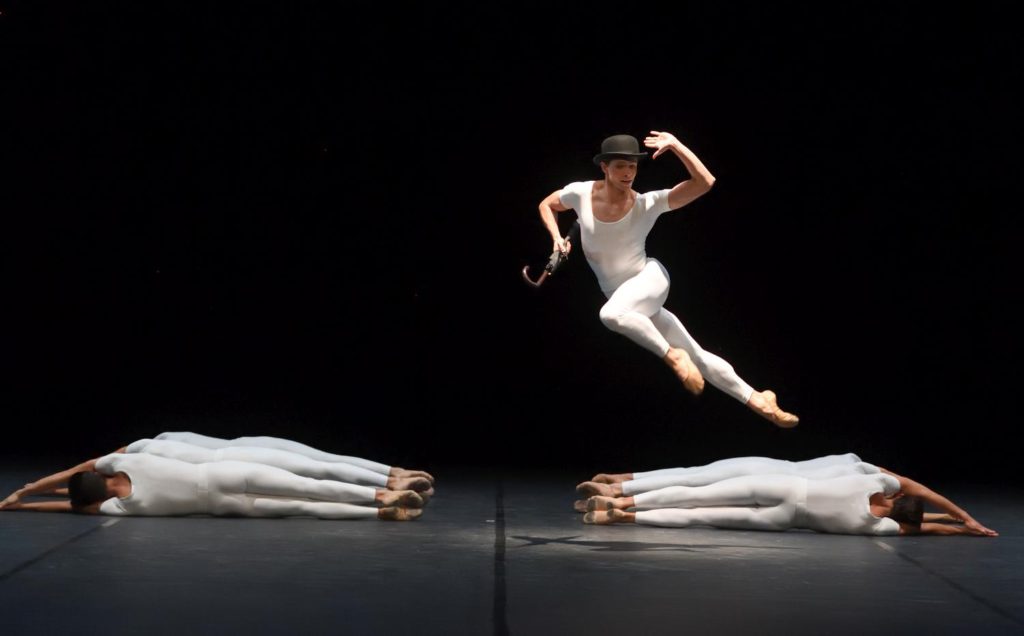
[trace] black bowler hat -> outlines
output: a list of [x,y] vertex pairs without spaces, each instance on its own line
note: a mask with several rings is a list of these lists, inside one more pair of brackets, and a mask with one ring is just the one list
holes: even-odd
[[646,158],[649,153],[643,152],[639,152],[639,143],[637,139],[630,135],[615,135],[605,139],[601,145],[601,153],[595,156],[593,160],[595,164],[599,164],[603,161],[606,162],[616,158],[631,159],[637,159]]

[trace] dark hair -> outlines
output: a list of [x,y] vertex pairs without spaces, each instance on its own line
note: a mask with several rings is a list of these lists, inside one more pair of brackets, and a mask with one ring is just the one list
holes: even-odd
[[920,527],[923,519],[924,508],[922,498],[915,496],[907,496],[905,495],[894,500],[892,510],[888,516],[898,522]]
[[76,510],[107,499],[107,488],[105,478],[98,473],[90,471],[81,471],[71,476],[68,482],[68,490],[71,502],[72,508]]

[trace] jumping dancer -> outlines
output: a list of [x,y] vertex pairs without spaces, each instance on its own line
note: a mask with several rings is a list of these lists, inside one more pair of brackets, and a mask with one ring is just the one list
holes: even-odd
[[625,336],[659,357],[672,369],[687,390],[694,394],[702,393],[705,378],[714,385],[778,426],[788,428],[798,425],[798,417],[780,409],[771,390],[756,391],[739,377],[728,362],[706,351],[691,337],[677,317],[663,307],[669,291],[669,275],[660,262],[646,256],[645,241],[655,222],[661,214],[687,205],[710,190],[716,180],[698,158],[672,135],[666,132],[652,131],[645,141],[646,147],[655,149],[653,159],[670,150],[682,161],[691,177],[671,188],[641,194],[631,189],[637,173],[637,162],[648,154],[639,152],[638,140],[629,135],[616,135],[603,140],[600,154],[593,157],[605,176],[601,181],[574,182],[548,196],[539,205],[540,215],[553,240],[554,248],[567,255],[572,245],[562,237],[554,213],[575,209],[580,224],[582,249],[608,300],[600,310],[600,319],[606,327]]

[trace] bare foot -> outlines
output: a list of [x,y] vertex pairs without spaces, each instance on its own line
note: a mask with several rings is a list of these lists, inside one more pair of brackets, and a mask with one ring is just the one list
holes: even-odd
[[616,508],[616,499],[612,497],[602,496],[592,496],[587,501],[587,511],[606,511]]
[[578,500],[574,501],[573,507],[575,511],[583,513],[587,512],[587,500],[583,499],[584,500]]
[[610,484],[619,483],[633,479],[633,473],[612,474],[600,473],[593,477],[591,481],[599,483]]
[[417,509],[397,507],[387,507],[378,509],[378,518],[382,520],[401,521],[411,521],[417,519],[422,513],[422,509]]
[[411,490],[399,490],[395,491],[387,490],[379,490],[377,500],[382,507],[399,506],[409,508],[422,508],[425,502],[419,494]]
[[616,496],[612,489],[612,485],[599,483],[591,481],[585,481],[576,486],[576,492],[583,496],[588,497],[599,495],[609,497]]
[[673,348],[671,347],[663,359],[682,382],[687,391],[695,395],[700,395],[704,388],[704,380],[699,370],[693,362],[689,355],[683,349]]
[[432,489],[431,482],[424,477],[390,477],[387,482],[387,487],[392,490],[412,490],[418,492],[425,492]]
[[784,411],[778,406],[775,393],[769,390],[765,390],[760,392],[754,391],[748,401],[747,406],[757,413],[777,426],[781,428],[791,428],[797,426],[799,422],[799,418],[795,415]]

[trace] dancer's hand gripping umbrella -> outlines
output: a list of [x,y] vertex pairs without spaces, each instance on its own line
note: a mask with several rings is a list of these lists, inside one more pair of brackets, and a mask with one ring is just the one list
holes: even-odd
[[[552,253],[547,264],[545,266],[543,272],[536,281],[531,279],[528,272],[529,265],[523,267],[522,275],[525,282],[535,288],[539,288],[541,284],[561,266],[568,258],[568,252],[564,253],[556,248]],[[574,244],[579,236],[579,223],[577,219],[573,224],[565,239],[567,243]]]

